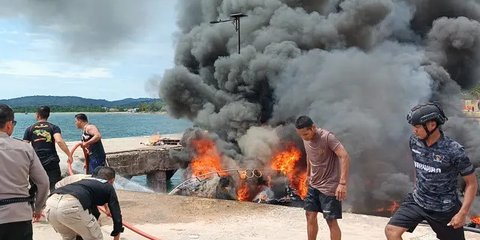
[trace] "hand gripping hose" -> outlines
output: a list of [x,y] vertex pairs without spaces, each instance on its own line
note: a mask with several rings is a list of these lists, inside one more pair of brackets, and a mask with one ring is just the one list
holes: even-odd
[[[152,236],[144,232],[125,221],[122,221],[124,227],[125,227],[147,239],[152,240],[160,240],[159,238]],[[74,175],[72,165],[71,163],[68,163],[68,171],[69,175]],[[73,148],[72,148],[70,152],[73,154],[80,144],[78,144]],[[88,159],[88,156],[86,150],[82,147],[85,159]],[[102,207],[98,207],[99,210],[106,214],[106,212],[104,208]],[[88,169],[88,164],[87,167]]]

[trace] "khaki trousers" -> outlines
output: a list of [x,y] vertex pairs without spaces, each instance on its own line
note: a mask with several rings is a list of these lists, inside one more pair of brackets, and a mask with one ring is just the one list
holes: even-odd
[[88,210],[84,210],[80,202],[76,198],[71,195],[65,194],[66,195],[54,194],[49,197],[46,203],[45,213],[47,220],[57,232],[61,234],[63,240],[75,240],[77,235],[81,236],[85,240],[101,240],[104,238],[99,224],[93,215],[88,212]]

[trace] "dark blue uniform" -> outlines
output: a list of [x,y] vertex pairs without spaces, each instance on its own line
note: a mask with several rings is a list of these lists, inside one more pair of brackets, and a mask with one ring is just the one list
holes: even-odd
[[464,149],[460,144],[442,133],[440,139],[429,148],[424,141],[413,135],[410,139],[410,147],[414,164],[416,176],[416,181],[413,193],[407,196],[401,206],[390,220],[389,224],[406,228],[411,232],[421,221],[426,220],[437,234],[437,238],[442,239],[464,239],[464,233],[463,228],[455,229],[447,224],[455,214],[457,214],[462,205],[458,198],[457,187],[457,179],[458,175],[465,176],[474,172],[474,168]]
[[441,212],[445,212],[454,208],[458,202],[457,187],[457,179],[458,175],[465,176],[474,172],[474,168],[463,148],[460,144],[448,137],[442,136],[434,145],[427,147],[422,140],[415,137],[411,137],[410,142],[410,147],[416,171],[416,183],[413,195],[415,201],[422,207],[429,210]]

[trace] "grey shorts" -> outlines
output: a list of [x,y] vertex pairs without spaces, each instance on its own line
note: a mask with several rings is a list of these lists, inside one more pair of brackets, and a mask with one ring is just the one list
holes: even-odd
[[342,219],[342,208],[341,201],[337,200],[335,196],[329,196],[322,193],[318,190],[310,186],[309,185],[307,196],[304,201],[304,210],[312,212],[319,212],[323,213],[323,217],[328,220],[333,219]]

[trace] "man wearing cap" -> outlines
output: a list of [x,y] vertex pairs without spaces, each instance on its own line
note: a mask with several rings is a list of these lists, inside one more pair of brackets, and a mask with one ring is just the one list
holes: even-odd
[[[407,120],[412,126],[412,134],[409,144],[415,170],[415,186],[412,193],[408,194],[399,208],[391,218],[385,229],[385,233],[388,240],[401,240],[404,232],[412,232],[421,221],[427,221],[440,240],[465,240],[463,227],[467,216],[477,192],[477,181],[472,163],[465,152],[464,147],[444,134],[441,127],[448,119],[438,104],[428,103],[414,107],[407,116]],[[460,202],[457,192],[457,178],[459,174],[464,179],[466,184],[463,203]]]

